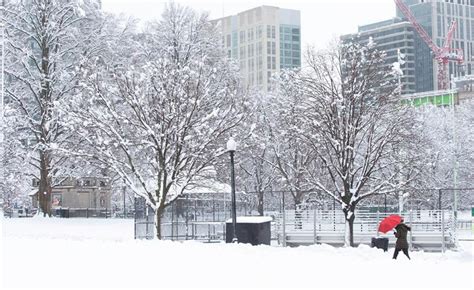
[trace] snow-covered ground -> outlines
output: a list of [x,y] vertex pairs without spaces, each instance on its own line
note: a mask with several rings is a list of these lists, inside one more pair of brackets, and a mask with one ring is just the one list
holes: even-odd
[[402,253],[396,261],[391,259],[392,251],[385,252],[365,246],[357,248],[338,248],[322,245],[294,248],[288,248],[239,244],[206,244],[195,242],[145,241],[133,240],[133,221],[116,219],[78,219],[35,218],[31,219],[2,219],[2,288],[26,287],[33,288],[40,284],[44,288],[156,288],[226,288],[232,286],[240,288],[301,288],[383,288],[442,288],[446,289],[461,288],[473,289],[473,242],[462,242],[459,252],[435,253],[411,252],[412,260],[408,261]]

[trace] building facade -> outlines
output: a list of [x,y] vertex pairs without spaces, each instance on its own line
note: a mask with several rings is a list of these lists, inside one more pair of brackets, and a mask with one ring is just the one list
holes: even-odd
[[[402,92],[407,94],[438,90],[438,63],[430,49],[413,28],[401,11],[397,9],[395,19],[384,21],[359,27],[359,33],[362,39],[372,37],[379,47],[387,52],[387,63],[395,62],[394,52],[399,49],[405,56],[405,64],[402,68],[404,75],[402,82]],[[449,75],[451,80],[457,77],[474,74],[473,46],[474,36],[474,0],[404,0],[404,2],[420,24],[432,38],[434,43],[441,48],[444,44],[444,40],[452,21],[457,20],[457,26],[450,46],[455,49],[461,49],[464,56],[464,64],[459,64],[453,61],[449,62]]]
[[[437,46],[442,47],[444,44],[445,37],[452,21],[456,19],[457,25],[453,37],[451,47],[457,49],[461,49],[464,56],[464,63],[460,64],[453,62],[449,62],[449,75],[451,80],[455,77],[460,77],[467,74],[469,75],[474,73],[473,60],[474,22],[474,0],[403,0],[418,21],[431,37]],[[416,65],[415,76],[417,80],[416,91],[420,92],[438,89],[438,81],[437,77],[438,63],[432,56],[431,50],[427,46],[415,32],[415,59]],[[397,17],[406,18],[401,11],[397,9]]]
[[402,90],[402,94],[410,94],[416,92],[415,73],[414,31],[410,23],[402,20],[399,18],[394,18],[392,19],[358,27],[358,34],[347,35],[343,36],[341,40],[346,41],[356,40],[366,44],[370,38],[376,43],[377,48],[386,52],[386,64],[389,66],[396,62],[403,61],[399,68],[403,71],[403,76],[398,80],[401,82]]
[[[110,183],[108,179],[102,178],[79,178],[81,179],[70,178],[66,178],[52,188],[51,201],[53,209],[60,208],[90,209],[111,208],[111,198],[112,192]],[[33,207],[37,207],[37,192],[32,190],[31,194]],[[33,182],[33,187],[37,188],[39,181],[35,179]]]
[[269,6],[261,6],[234,15],[218,19],[216,21],[222,31],[223,43],[229,57],[238,60],[240,68],[243,84],[247,88],[255,88],[264,91],[268,91],[270,87],[272,75],[282,69],[290,68],[297,68],[301,67],[301,43],[300,12],[296,10],[285,9]]

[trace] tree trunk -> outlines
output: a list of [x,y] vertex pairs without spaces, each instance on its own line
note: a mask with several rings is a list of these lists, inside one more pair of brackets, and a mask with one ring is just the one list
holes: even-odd
[[258,204],[257,209],[260,216],[263,216],[264,214],[264,206],[263,208],[264,202],[264,192],[262,191],[260,191],[257,193],[258,197]]
[[164,204],[160,204],[158,208],[155,211],[155,222],[156,236],[158,240],[160,240],[162,239],[161,230],[161,225],[162,217],[164,210]]
[[[41,51],[41,66],[40,70],[41,74],[40,82],[41,86],[39,93],[40,96],[41,122],[39,129],[41,133],[40,144],[42,147],[39,152],[40,158],[40,169],[39,198],[38,198],[41,212],[42,211],[44,216],[51,216],[51,202],[52,182],[50,174],[51,158],[49,149],[50,135],[49,128],[52,117],[52,111],[53,105],[51,97],[50,51],[47,37],[41,37],[41,43],[40,47]],[[47,15],[51,8],[48,6],[52,3],[48,2],[43,3],[45,11],[39,11],[39,15],[41,23],[41,29],[47,29],[49,19]]]
[[303,214],[301,206],[301,200],[297,199],[295,199],[295,229],[302,229],[303,227],[303,222],[302,220],[303,216],[302,216]]
[[349,210],[344,210],[345,218],[345,242],[344,246],[347,247],[354,247],[354,235],[353,226],[355,218],[354,210],[353,206],[352,208],[351,206]]
[[40,152],[40,175],[38,195],[38,200],[39,208],[45,217],[47,214],[50,218],[52,213],[51,210],[51,192],[52,194],[51,177],[49,176],[50,166],[50,158],[47,152]]

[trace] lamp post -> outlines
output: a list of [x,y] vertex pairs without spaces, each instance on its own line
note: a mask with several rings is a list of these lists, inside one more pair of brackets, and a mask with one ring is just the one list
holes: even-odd
[[[453,162],[454,160],[453,169],[453,211],[455,224],[456,226],[457,220],[458,201],[457,190],[457,180],[458,170],[457,149],[457,145],[456,122],[456,107],[454,91],[455,90],[451,90],[451,102],[453,115],[452,119],[453,143]],[[451,79],[454,79],[453,75]]]
[[236,206],[235,185],[234,160],[234,154],[236,150],[236,143],[235,141],[231,136],[227,143],[227,150],[230,154],[231,170],[231,195],[232,209],[231,207],[232,223],[233,227],[232,228],[232,242],[237,244],[238,240],[236,233]]
[[[1,50],[1,85],[0,108],[0,160],[3,161],[5,153],[5,143],[6,139],[5,132],[5,102],[5,65],[5,24],[0,22],[1,32],[1,43],[2,47]],[[5,179],[5,171],[3,162],[2,161],[0,172],[0,178]],[[5,13],[5,0],[3,0],[1,4],[1,8],[0,9],[2,13]],[[1,194],[6,194],[4,185],[0,190]]]

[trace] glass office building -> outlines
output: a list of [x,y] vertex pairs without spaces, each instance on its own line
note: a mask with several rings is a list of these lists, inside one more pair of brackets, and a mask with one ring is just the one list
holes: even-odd
[[399,61],[399,51],[404,63],[400,67],[403,72],[403,75],[400,79],[402,87],[402,94],[414,93],[416,91],[415,76],[415,64],[414,41],[414,32],[412,27],[409,22],[403,21],[397,18],[362,26],[359,26],[359,33],[350,35],[346,35],[342,37],[343,41],[357,40],[363,43],[367,43],[371,37],[376,44],[378,49],[386,52],[386,57],[385,61],[388,66],[392,66],[394,63]]
[[[405,56],[406,63],[402,68],[404,75],[402,82],[402,92],[406,94],[438,90],[438,62],[434,59],[433,54],[428,46],[413,28],[401,11],[397,9],[396,18],[359,27],[359,34],[362,39],[372,37],[379,47],[387,52],[387,63],[392,63],[396,61],[395,53],[399,48]],[[463,50],[464,64],[459,64],[453,61],[449,62],[449,74],[450,78],[474,74],[473,59],[474,21],[474,0],[406,0],[404,1],[419,23],[431,37],[436,44],[440,47],[444,45],[444,40],[452,20],[458,21],[451,47]],[[349,37],[344,35],[343,39]]]
[[239,61],[240,68],[244,86],[250,88],[254,88],[265,91],[270,89],[272,75],[283,69],[297,68],[301,67],[301,43],[300,12],[296,10],[286,9],[269,6],[262,6],[233,15],[216,20],[222,30],[223,44],[229,57],[233,58]]
[[[473,74],[473,60],[474,20],[474,0],[404,0],[405,4],[407,5],[418,21],[432,38],[438,47],[443,47],[445,38],[452,21],[456,19],[457,25],[451,45],[452,48],[461,49],[464,56],[464,64],[459,64],[450,60],[449,67],[449,74],[450,78]],[[416,33],[415,35],[416,91],[420,92],[432,90],[436,90],[438,86],[437,74],[438,68],[438,62],[434,59],[431,51]],[[406,17],[397,8],[397,17]]]

